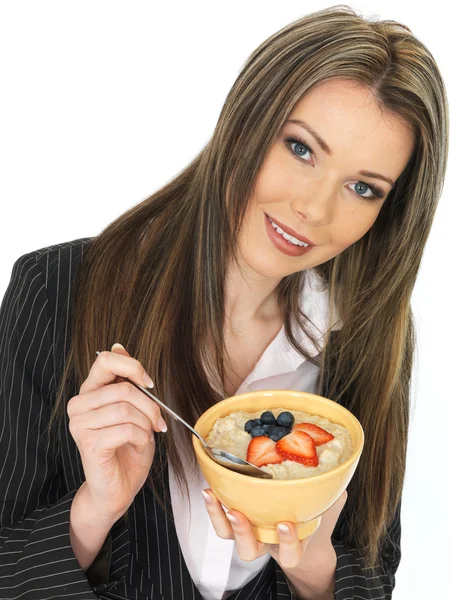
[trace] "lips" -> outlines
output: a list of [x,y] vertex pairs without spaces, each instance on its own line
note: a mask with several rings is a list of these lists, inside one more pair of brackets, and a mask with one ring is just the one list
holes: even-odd
[[269,218],[265,213],[264,219],[266,232],[273,245],[284,254],[293,257],[299,257],[311,251],[314,246],[312,245],[304,246],[300,246],[292,243],[287,240],[275,230],[274,226],[270,222]]
[[309,239],[304,236],[302,236],[292,229],[291,228],[270,216],[266,214],[267,218],[268,217],[286,233],[294,237],[298,240],[303,242],[309,245],[309,246],[313,246],[316,245],[312,243]]

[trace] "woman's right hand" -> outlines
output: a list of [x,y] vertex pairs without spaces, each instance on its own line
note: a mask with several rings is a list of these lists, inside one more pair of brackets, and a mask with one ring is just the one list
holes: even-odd
[[155,446],[153,431],[166,431],[166,426],[161,414],[159,406],[133,385],[126,378],[146,387],[153,386],[144,380],[145,370],[138,360],[132,358],[124,348],[114,345],[111,352],[104,351],[99,354],[92,366],[87,378],[80,387],[80,393],[70,399],[67,405],[70,432],[80,452],[86,481],[87,492],[91,506],[96,508],[102,516],[115,521],[125,513],[146,480],[154,458]]

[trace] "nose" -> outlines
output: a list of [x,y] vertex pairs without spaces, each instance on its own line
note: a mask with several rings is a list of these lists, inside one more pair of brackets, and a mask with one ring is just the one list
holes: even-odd
[[334,191],[332,191],[330,186],[325,186],[322,181],[321,185],[309,186],[307,190],[303,189],[301,193],[292,201],[291,206],[294,213],[302,220],[311,225],[322,226],[327,225],[332,221],[334,208]]

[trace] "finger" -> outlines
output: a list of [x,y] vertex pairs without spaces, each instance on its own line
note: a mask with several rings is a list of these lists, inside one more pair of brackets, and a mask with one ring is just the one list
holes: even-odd
[[113,352],[103,351],[97,357],[91,368],[88,376],[80,388],[80,393],[83,393],[98,389],[115,381],[116,377],[120,376],[128,378],[138,384],[147,387],[153,387],[153,383],[151,379],[140,362],[136,359],[130,356],[126,356],[116,351]]
[[[120,344],[119,343],[115,343],[111,348],[111,352],[115,352],[126,356],[130,356],[130,355],[124,347]],[[127,381],[127,378],[121,377],[122,376],[117,376],[115,380],[115,384],[116,383],[124,381]]]
[[221,504],[209,488],[208,490],[202,490],[202,493],[205,500],[205,505],[215,531],[218,536],[224,539],[234,539],[233,529],[230,522],[227,518],[224,510]]
[[130,356],[130,355],[126,349],[120,344],[119,343],[115,343],[111,348],[111,352],[115,352],[126,356]]
[[103,407],[115,404],[124,401],[132,405],[150,420],[154,431],[165,431],[167,428],[164,419],[162,418],[159,406],[128,381],[123,382],[107,385],[99,389],[81,394],[70,399],[67,405],[67,412],[71,420],[84,413],[95,411]]
[[[119,343],[115,343],[111,348],[111,352],[115,352],[126,356],[130,356],[126,349]],[[159,416],[158,420],[159,424],[159,429],[163,431],[168,430],[164,419],[159,411]],[[115,381],[116,383],[121,382],[127,381],[127,379],[121,376],[117,376]],[[153,381],[151,381],[149,387],[154,387]]]
[[294,569],[299,565],[309,542],[309,537],[302,540],[298,540],[298,531],[294,524],[289,522],[277,523],[277,530],[279,538],[278,557],[279,563],[282,568],[290,569]]
[[117,425],[129,423],[133,424],[148,433],[152,441],[153,437],[153,424],[150,418],[145,414],[139,410],[129,402],[117,402],[113,404],[103,406],[95,410],[82,413],[71,418],[71,423],[72,429],[76,427],[88,430],[96,430]]
[[127,443],[134,447],[140,455],[148,448],[151,441],[147,432],[133,424],[128,423],[126,424],[116,425],[99,430],[97,436],[83,445],[86,450],[89,454],[96,452],[102,453],[102,452],[120,448]]
[[252,561],[259,557],[263,552],[261,552],[261,547],[265,545],[262,544],[255,538],[249,520],[242,513],[233,510],[228,512],[226,516],[232,526],[236,546],[236,550],[241,559],[245,561]]

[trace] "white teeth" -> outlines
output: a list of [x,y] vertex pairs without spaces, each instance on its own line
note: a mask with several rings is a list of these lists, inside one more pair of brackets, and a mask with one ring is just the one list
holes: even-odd
[[286,233],[269,218],[269,220],[276,231],[283,236],[283,237],[294,245],[308,247],[309,245],[296,239],[296,238]]

